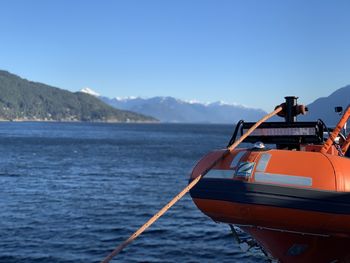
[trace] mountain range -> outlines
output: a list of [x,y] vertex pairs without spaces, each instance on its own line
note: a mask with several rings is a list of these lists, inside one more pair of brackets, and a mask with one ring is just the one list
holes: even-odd
[[156,119],[136,113],[116,109],[104,103],[95,97],[82,92],[76,92],[74,93],[44,84],[36,82],[29,81],[6,71],[0,70],[0,120],[27,121],[77,121],[124,122],[154,122]]
[[[210,103],[188,102],[171,97],[155,97],[147,99],[138,97],[120,98],[108,98],[100,95],[96,92],[90,89],[84,89],[82,92],[88,93],[99,98],[106,103],[116,108],[132,111],[156,117],[162,122],[201,123],[235,123],[241,119],[248,121],[255,121],[267,113],[263,110],[245,107],[240,105],[235,105],[218,102]],[[335,126],[341,116],[334,111],[335,106],[342,106],[344,110],[350,103],[350,84],[337,90],[328,96],[317,99],[308,105],[309,111],[306,115],[297,117],[301,121],[314,121],[321,118],[328,126]],[[281,121],[280,117],[273,117],[271,121]]]
[[235,123],[241,119],[244,119],[248,121],[253,121],[262,117],[266,112],[262,110],[250,108],[239,105],[228,104],[221,102],[216,102],[207,104],[196,102],[188,102],[171,97],[153,97],[148,99],[142,98],[115,98],[111,99],[106,97],[100,96],[99,98],[106,103],[116,108],[144,114],[155,117],[162,122],[179,123]]
[[[158,120],[162,122],[181,123],[235,123],[241,119],[248,121],[255,121],[265,115],[265,111],[234,104],[229,104],[221,102],[208,103],[190,102],[170,97],[136,98],[109,98],[102,96],[87,87],[79,92],[72,92],[40,83],[27,80],[3,70],[0,70],[0,120],[60,121],[91,121],[114,122],[154,122]],[[309,113],[297,119],[302,120],[315,120],[319,118],[323,119],[328,126],[335,126],[341,115],[334,113],[334,107],[341,106],[346,109],[350,101],[350,84],[335,91],[327,97],[318,98],[308,105]]]

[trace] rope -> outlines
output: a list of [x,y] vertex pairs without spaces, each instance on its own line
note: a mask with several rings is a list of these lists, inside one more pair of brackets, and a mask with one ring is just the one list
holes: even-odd
[[342,129],[349,118],[350,116],[350,107],[347,108],[347,109],[340,120],[339,121],[336,127],[331,134],[331,135],[327,140],[323,146],[320,151],[321,153],[326,154],[333,143],[335,139],[338,135],[341,129]]
[[[336,143],[334,139],[332,139],[333,144],[336,149],[338,152],[339,156],[344,156],[343,152],[342,151],[343,148],[340,148],[339,144]],[[321,123],[326,130],[328,134],[328,138],[331,138],[331,134],[328,128],[324,122],[322,121],[324,120],[318,119],[319,123],[320,121]],[[344,142],[345,144],[345,141]]]
[[346,140],[344,141],[342,146],[341,149],[343,155],[345,155],[350,145],[350,132],[347,136]]
[[108,263],[126,247],[132,242],[157,220],[167,211],[188,192],[213,168],[215,166],[229,154],[247,137],[262,123],[268,119],[275,115],[282,110],[282,107],[278,107],[272,112],[268,114],[261,119],[257,122],[244,134],[233,144],[229,147],[227,149],[221,156],[208,166],[208,168],[197,177],[190,182],[185,188],[168,203],[151,218],[135,232],[131,236],[112,251],[105,259],[100,262],[103,263]]

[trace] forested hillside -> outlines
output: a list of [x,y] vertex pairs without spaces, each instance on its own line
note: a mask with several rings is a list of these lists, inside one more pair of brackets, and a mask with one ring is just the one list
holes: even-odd
[[133,122],[156,121],[154,118],[135,113],[128,111],[118,110],[104,103],[98,99],[90,95],[80,92],[73,93],[68,91],[53,87],[40,83],[29,81],[21,78],[6,71],[0,71],[0,119],[7,120],[30,120],[37,121],[41,120],[52,121],[95,121],[118,122]]

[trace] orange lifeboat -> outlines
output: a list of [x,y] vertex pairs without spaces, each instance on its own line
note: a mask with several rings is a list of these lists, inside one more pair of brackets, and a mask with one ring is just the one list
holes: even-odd
[[[346,111],[340,122],[326,141],[323,135],[329,131],[321,120],[314,122],[296,122],[296,116],[301,108],[297,103],[297,97],[286,97],[284,113],[285,122],[265,122],[244,140],[246,147],[235,150],[220,160],[190,192],[192,198],[197,207],[205,214],[215,221],[234,225],[249,233],[272,257],[282,262],[350,262],[350,158],[345,156],[350,139],[343,136],[339,139],[340,131],[350,114],[350,108]],[[210,153],[201,160],[193,170],[190,181],[205,172],[208,165],[221,157],[226,150],[218,150]],[[235,141],[235,137],[251,127],[253,123],[239,122],[229,145]]]

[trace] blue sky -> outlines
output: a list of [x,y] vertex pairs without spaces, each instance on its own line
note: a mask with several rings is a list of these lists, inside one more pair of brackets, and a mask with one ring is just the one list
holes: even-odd
[[270,110],[287,95],[298,95],[301,102],[308,103],[321,96],[327,96],[335,90],[350,83],[350,1],[318,1],[292,0],[288,1],[218,0],[207,1],[203,0],[170,1],[132,0],[67,1],[63,0],[2,0],[0,20],[0,69],[4,69],[31,80],[38,81],[73,91],[89,87],[104,95],[111,97],[120,96],[171,96],[188,100],[194,99],[205,102],[221,100]]

